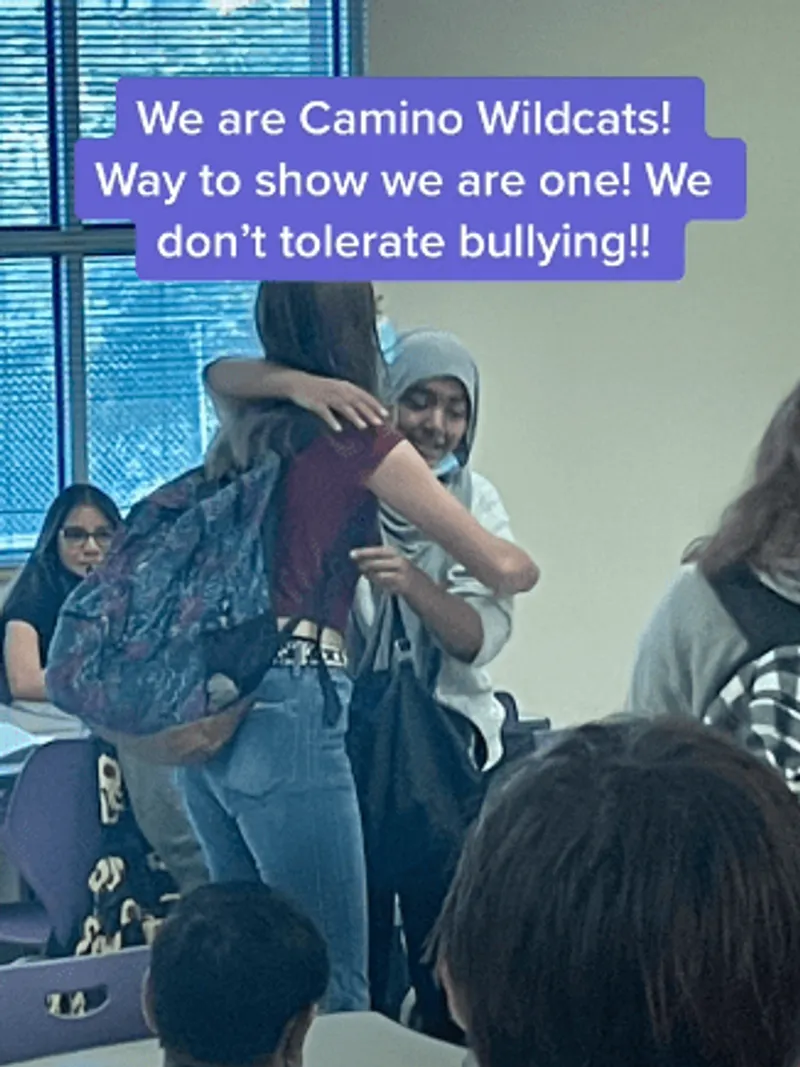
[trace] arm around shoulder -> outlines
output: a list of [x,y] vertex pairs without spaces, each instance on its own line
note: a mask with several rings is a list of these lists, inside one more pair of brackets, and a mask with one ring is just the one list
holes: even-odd
[[220,415],[228,414],[238,404],[268,400],[289,402],[318,416],[335,432],[342,430],[342,420],[360,429],[384,424],[387,413],[379,401],[363,389],[347,381],[319,376],[261,359],[230,357],[217,360],[206,367],[204,374],[205,385]]
[[367,487],[381,500],[416,526],[462,564],[473,576],[500,595],[512,595],[531,590],[539,579],[539,569],[526,552],[510,541],[492,534],[439,483],[421,457],[408,442],[402,441],[393,448],[367,480]]
[[302,392],[303,383],[312,377],[304,372],[259,358],[235,357],[222,357],[208,364],[203,371],[204,384],[213,397],[236,401],[281,400],[295,401],[297,393]]

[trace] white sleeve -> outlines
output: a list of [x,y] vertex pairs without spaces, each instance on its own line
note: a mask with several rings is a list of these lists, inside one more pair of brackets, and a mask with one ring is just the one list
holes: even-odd
[[[447,578],[449,592],[466,600],[480,616],[483,630],[483,644],[471,667],[479,668],[491,663],[504,648],[512,634],[513,606],[513,597],[500,597],[476,580],[459,564],[454,564],[449,570]],[[499,494],[493,485],[485,478],[472,472],[472,514],[490,533],[510,541],[514,541],[509,518]]]

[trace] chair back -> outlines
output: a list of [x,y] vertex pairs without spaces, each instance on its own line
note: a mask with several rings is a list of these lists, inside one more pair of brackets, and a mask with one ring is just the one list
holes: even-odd
[[[137,947],[101,955],[9,964],[0,968],[0,1064],[10,1064],[100,1046],[138,1040],[151,1036],[143,1015],[141,992],[150,957],[150,947]],[[85,997],[90,1005],[84,1014],[56,1015],[50,1009],[51,999],[60,995],[74,1006]]]
[[101,852],[102,844],[98,775],[97,744],[93,739],[54,740],[34,750],[23,766],[9,798],[5,818],[0,828],[0,846],[47,911],[55,938],[62,947],[67,945],[78,924],[92,906],[88,877]]

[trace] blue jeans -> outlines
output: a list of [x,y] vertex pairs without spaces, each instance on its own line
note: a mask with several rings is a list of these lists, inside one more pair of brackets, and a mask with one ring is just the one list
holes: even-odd
[[318,670],[314,667],[277,666],[269,671],[258,691],[256,703],[242,723],[230,744],[215,758],[203,764],[179,769],[189,815],[198,834],[213,881],[260,880],[293,899],[316,923],[328,943],[331,959],[331,982],[324,1006],[329,1012],[368,1010],[366,879],[361,824],[355,788],[345,742],[351,683],[343,670],[330,669],[343,708],[335,725],[326,725]]

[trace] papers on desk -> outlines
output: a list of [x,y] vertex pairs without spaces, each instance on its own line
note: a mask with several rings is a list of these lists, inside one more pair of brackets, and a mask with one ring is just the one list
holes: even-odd
[[62,711],[50,703],[27,701],[16,701],[11,705],[0,704],[0,725],[13,727],[33,737],[32,743],[39,744],[58,738],[76,738],[89,736],[89,731],[80,720]]
[[86,736],[88,732],[80,721],[47,703],[16,702],[12,705],[0,704],[0,778],[7,780],[16,777],[27,757],[36,748],[58,738],[73,738]]
[[34,735],[12,724],[0,721],[0,763],[5,762],[9,757],[14,757],[22,751],[31,749],[48,742],[54,738],[47,735]]

